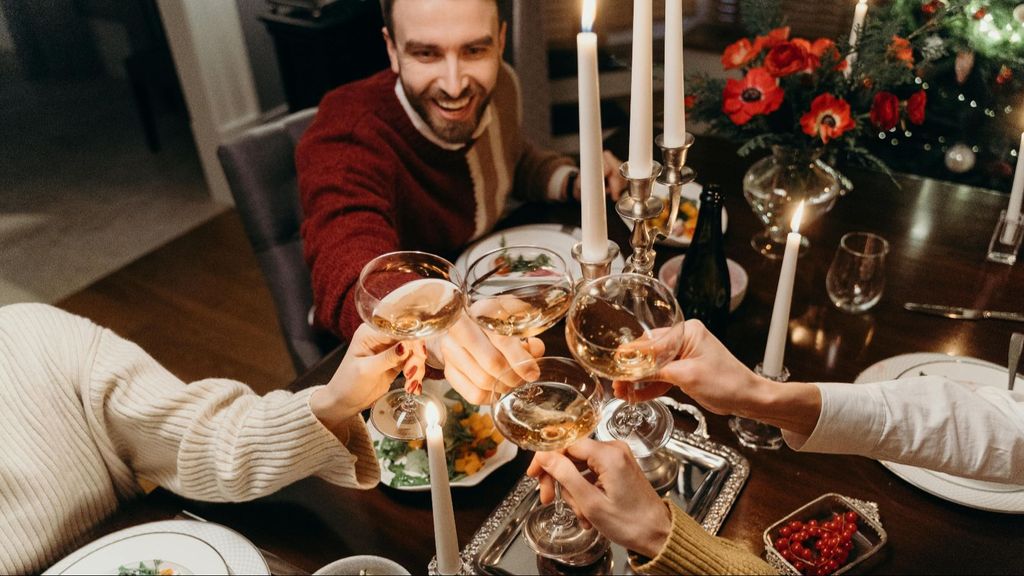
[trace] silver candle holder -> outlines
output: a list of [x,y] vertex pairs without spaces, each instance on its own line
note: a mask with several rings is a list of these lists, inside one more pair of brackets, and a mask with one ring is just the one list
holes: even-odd
[[[781,430],[777,427],[754,420],[734,415],[729,421],[729,425],[741,445],[756,450],[778,450],[783,446],[784,440]],[[778,375],[768,375],[763,372],[763,366],[760,362],[753,370],[756,374],[777,382],[787,382],[790,377],[790,373],[784,365]]]
[[602,259],[595,261],[589,261],[584,259],[582,246],[582,242],[578,242],[574,244],[571,250],[571,254],[574,260],[579,264],[581,271],[581,276],[580,283],[584,283],[610,274],[611,270],[611,265],[620,252],[619,246],[610,239],[607,243],[607,251],[605,255]]
[[[632,254],[627,261],[625,271],[652,276],[655,255],[654,244],[659,236],[669,236],[677,216],[680,203],[682,186],[696,179],[696,172],[686,165],[687,153],[696,138],[687,132],[684,145],[676,147],[667,147],[664,143],[664,135],[659,135],[655,141],[661,151],[663,163],[654,162],[649,177],[631,177],[627,161],[620,166],[620,174],[628,181],[627,194],[616,203],[616,211],[625,219],[634,222],[630,239]],[[669,190],[668,204],[662,199],[652,194],[655,181],[663,185]],[[666,219],[659,218],[667,210]]]
[[654,252],[653,246],[657,233],[656,220],[664,208],[664,201],[652,195],[654,183],[661,173],[662,167],[660,163],[653,161],[650,175],[639,177],[630,176],[629,162],[624,162],[620,167],[620,173],[627,182],[627,194],[621,197],[615,206],[618,214],[633,223],[630,241],[632,253],[626,263],[625,272],[649,275],[653,275]]

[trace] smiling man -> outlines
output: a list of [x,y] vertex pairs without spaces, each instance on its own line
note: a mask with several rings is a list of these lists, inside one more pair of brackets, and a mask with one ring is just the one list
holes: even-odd
[[[568,158],[532,147],[520,134],[522,100],[515,71],[501,61],[507,33],[495,0],[382,0],[386,43],[392,67],[367,79],[332,90],[322,101],[316,119],[299,144],[296,156],[305,221],[302,230],[307,260],[312,273],[317,323],[347,338],[360,323],[351,295],[363,265],[379,254],[397,250],[421,250],[453,258],[469,242],[487,233],[504,214],[508,199],[560,201],[577,192],[576,169]],[[489,356],[483,335],[454,330],[461,346],[494,372],[508,367],[506,361]],[[625,184],[613,171],[618,161],[608,157],[609,191],[616,197]]]

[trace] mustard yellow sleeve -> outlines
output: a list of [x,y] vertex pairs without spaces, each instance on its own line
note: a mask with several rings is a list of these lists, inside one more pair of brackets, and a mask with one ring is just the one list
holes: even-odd
[[639,573],[644,574],[775,574],[778,573],[766,562],[728,540],[710,535],[692,518],[671,501],[665,500],[672,514],[672,531],[658,555],[652,559],[633,556],[633,569]]

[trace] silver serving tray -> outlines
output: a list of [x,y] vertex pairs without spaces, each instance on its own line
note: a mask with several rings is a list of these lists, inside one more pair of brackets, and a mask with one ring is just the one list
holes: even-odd
[[[524,520],[539,500],[536,479],[524,476],[480,528],[462,552],[463,559],[474,572],[493,575],[575,573],[631,574],[625,549],[613,544],[610,553],[596,565],[578,568],[557,565],[537,556],[522,537],[520,528]],[[665,494],[699,522],[711,534],[717,533],[750,474],[748,461],[735,450],[698,435],[676,430],[666,448],[680,463],[675,485]]]

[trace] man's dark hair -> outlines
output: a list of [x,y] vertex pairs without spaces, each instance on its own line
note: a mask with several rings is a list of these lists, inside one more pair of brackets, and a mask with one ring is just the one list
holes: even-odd
[[[383,20],[384,23],[389,35],[394,39],[394,33],[392,21],[392,12],[393,6],[396,0],[380,0]],[[494,0],[499,10],[499,20],[502,20],[502,0]]]

